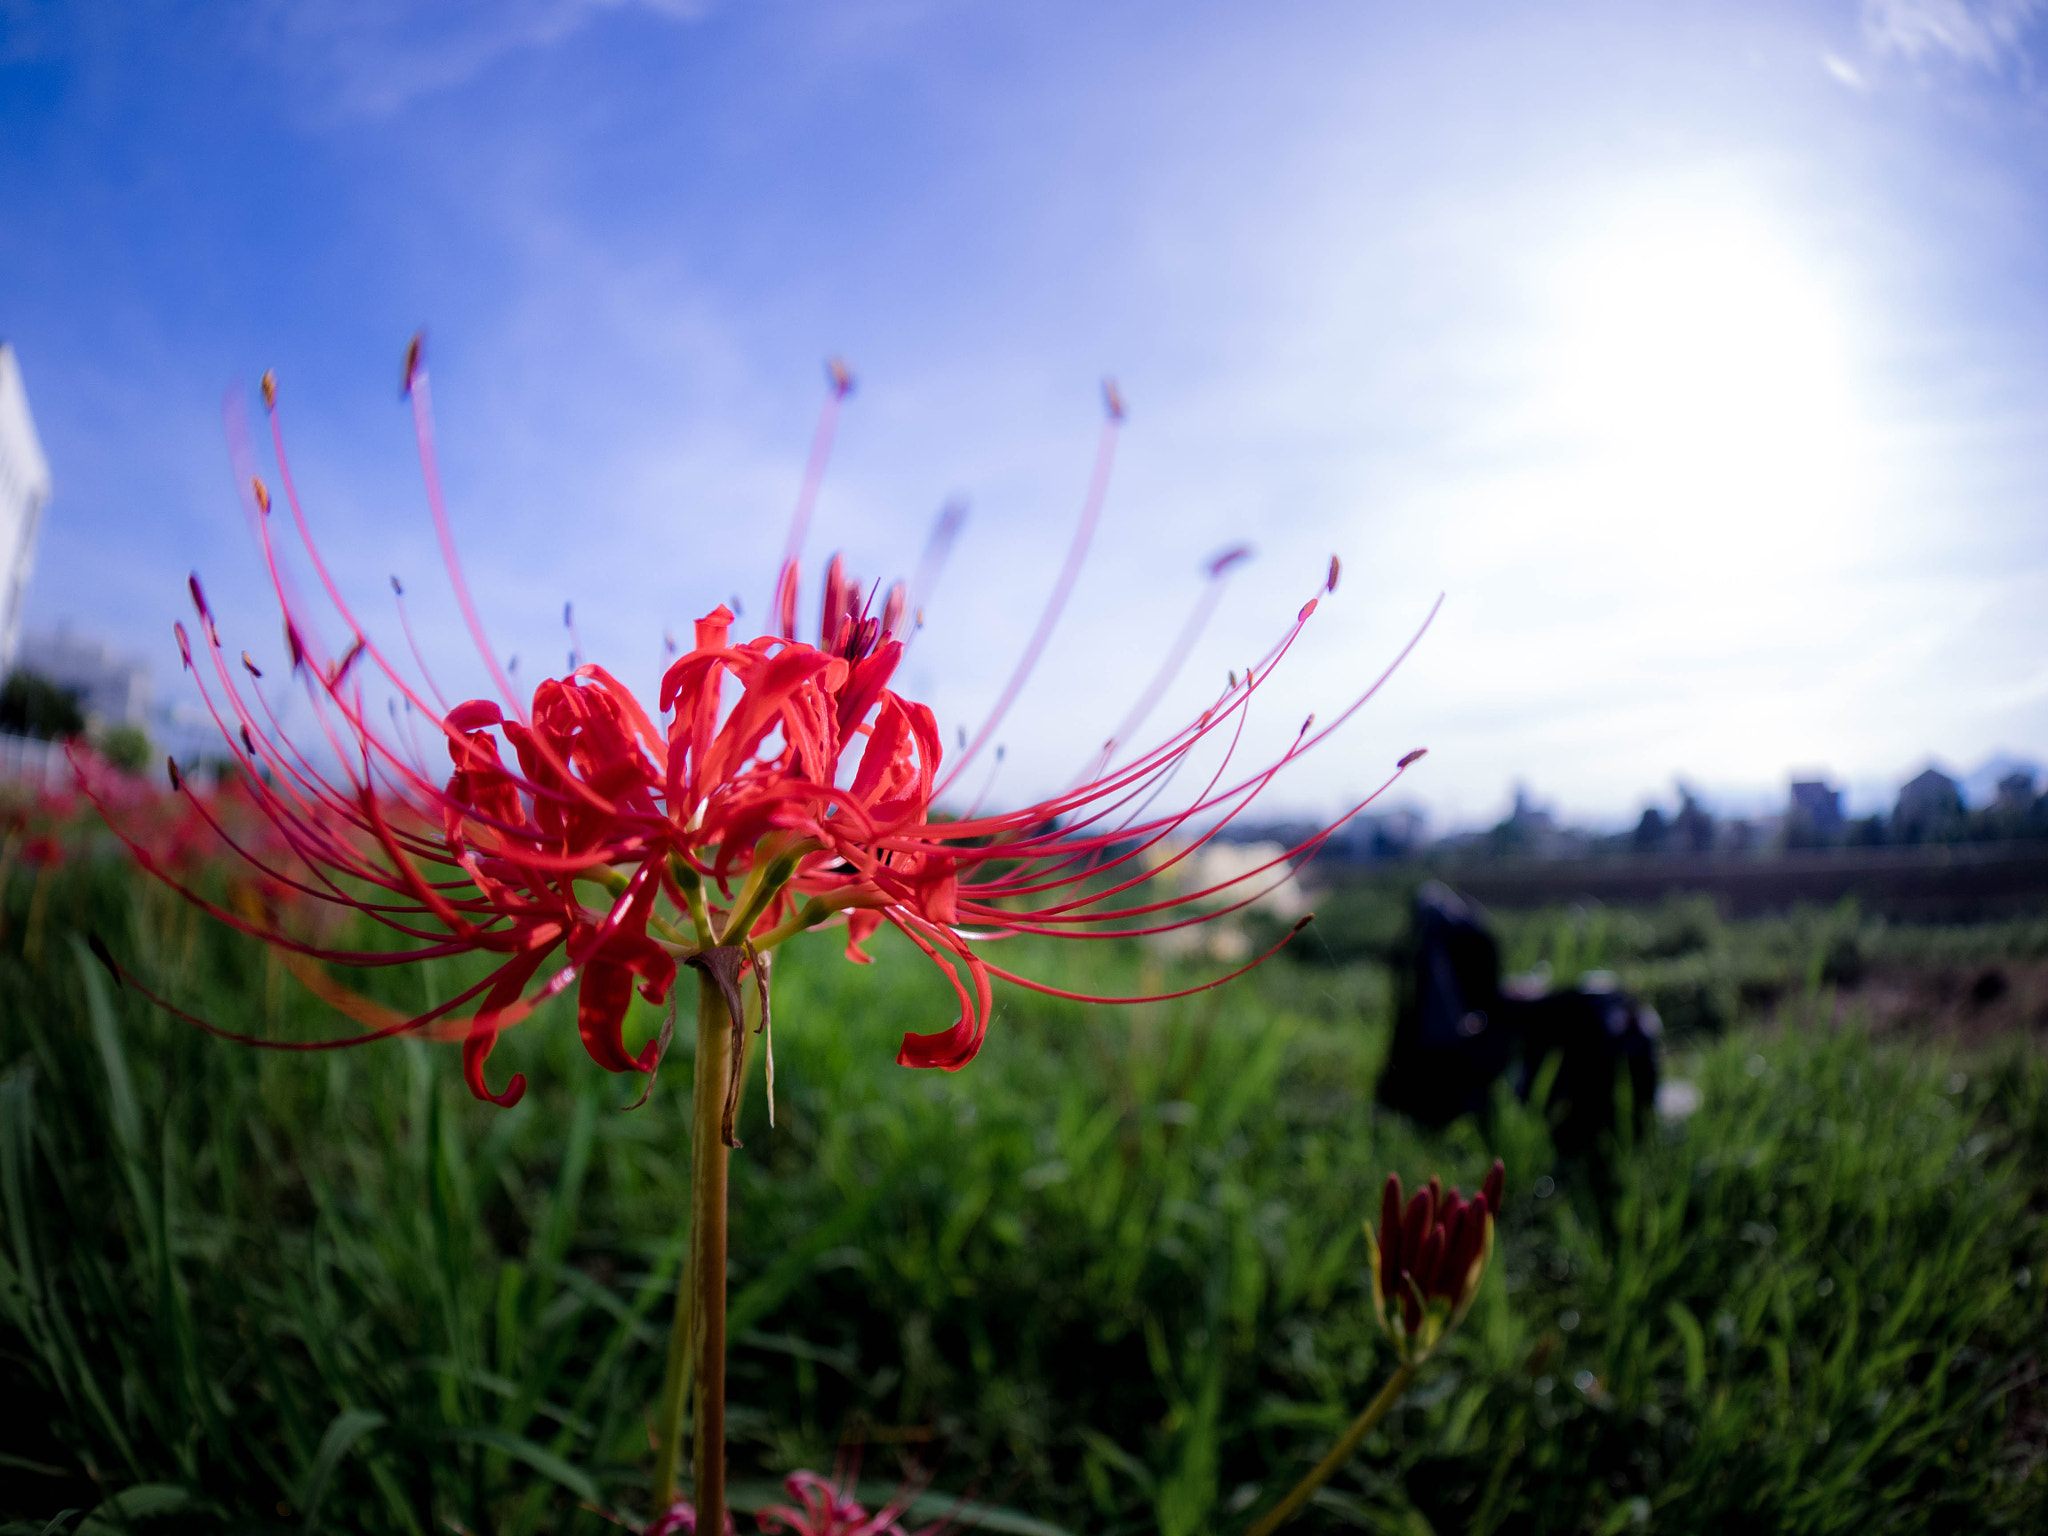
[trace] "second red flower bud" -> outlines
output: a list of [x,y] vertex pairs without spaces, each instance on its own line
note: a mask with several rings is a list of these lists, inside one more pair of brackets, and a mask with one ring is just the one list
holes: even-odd
[[1492,1250],[1494,1219],[1501,1206],[1505,1166],[1496,1158],[1479,1192],[1468,1199],[1454,1186],[1446,1193],[1437,1177],[1405,1201],[1399,1174],[1389,1174],[1383,1192],[1379,1230],[1365,1223],[1373,1273],[1375,1313],[1405,1363],[1420,1363],[1470,1307]]

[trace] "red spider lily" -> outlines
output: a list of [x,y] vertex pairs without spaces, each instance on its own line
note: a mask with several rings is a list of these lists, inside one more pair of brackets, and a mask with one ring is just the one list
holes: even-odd
[[765,1536],[866,1536],[933,1536],[951,1523],[943,1518],[908,1534],[901,1522],[922,1485],[914,1483],[902,1486],[888,1504],[871,1513],[852,1497],[851,1479],[829,1479],[808,1471],[797,1471],[783,1480],[791,1503],[765,1506],[757,1512],[756,1520]]
[[93,806],[71,786],[90,779],[101,802],[118,806],[136,825],[153,827],[159,835],[175,816],[166,814],[165,796],[141,778],[115,768],[81,737],[61,743],[72,772],[72,785],[58,786],[0,781],[0,872],[18,858],[38,868],[56,868],[87,844],[104,823],[91,813]]
[[[950,1527],[951,1521],[941,1518],[910,1532],[901,1521],[924,1485],[920,1480],[904,1484],[885,1506],[871,1512],[853,1497],[853,1481],[844,1469],[830,1478],[803,1469],[785,1477],[783,1485],[790,1503],[765,1505],[756,1512],[756,1521],[764,1536],[890,1536],[936,1536]],[[646,1531],[644,1536],[695,1536],[698,1515],[689,1500],[676,1500]],[[730,1510],[725,1517],[727,1533],[736,1531]]]
[[[667,1511],[646,1528],[644,1536],[695,1536],[698,1522],[694,1505],[689,1500],[678,1500],[671,1504]],[[737,1536],[735,1523],[731,1510],[726,1510],[723,1525],[726,1536]]]
[[1400,1177],[1390,1173],[1383,1190],[1381,1221],[1376,1239],[1370,1221],[1365,1225],[1374,1279],[1374,1311],[1405,1362],[1420,1363],[1462,1317],[1475,1297],[1493,1246],[1494,1221],[1502,1205],[1505,1165],[1496,1158],[1479,1192],[1467,1201],[1455,1185],[1446,1193],[1436,1177],[1404,1204]]
[[[863,594],[836,556],[826,570],[815,643],[797,636],[801,543],[850,377],[837,364],[772,603],[775,631],[735,643],[726,607],[697,620],[693,647],[667,667],[653,715],[602,666],[581,663],[521,699],[488,643],[456,557],[436,464],[427,376],[415,341],[405,372],[429,503],[457,601],[501,697],[447,704],[424,666],[401,668],[360,623],[317,552],[286,456],[271,376],[262,385],[282,500],[346,642],[334,649],[282,570],[270,487],[249,467],[251,510],[281,608],[291,661],[312,702],[313,737],[295,739],[247,653],[232,662],[196,576],[191,582],[199,645],[179,626],[177,639],[267,829],[249,836],[189,792],[194,811],[261,876],[261,909],[208,903],[169,861],[111,817],[143,864],[229,924],[281,948],[301,975],[368,1027],[366,1033],[284,1047],[324,1050],[403,1033],[461,1039],[471,1091],[502,1106],[518,1102],[523,1075],[493,1093],[484,1066],[499,1033],[574,984],[581,1037],[593,1061],[613,1072],[652,1072],[667,1036],[631,1053],[621,1031],[633,993],[664,1003],[683,962],[715,976],[740,1027],[739,975],[754,974],[766,1028],[768,957],[788,937],[842,919],[851,960],[883,922],[898,928],[952,983],[960,1011],[949,1028],[904,1036],[899,1063],[958,1070],[976,1055],[992,1010],[991,978],[1078,998],[989,962],[981,947],[1013,933],[1123,938],[1169,931],[1246,907],[1335,829],[1335,824],[1259,868],[1212,887],[1143,900],[1145,882],[1186,857],[1189,824],[1226,827],[1283,768],[1350,718],[1386,675],[1317,730],[1313,715],[1280,758],[1247,771],[1233,767],[1252,702],[1338,577],[1337,562],[1273,646],[1194,720],[1143,753],[1116,761],[1187,652],[1239,550],[1224,555],[1164,669],[1093,766],[1069,791],[1015,811],[948,819],[934,803],[992,736],[1024,683],[1070,591],[1102,508],[1122,408],[1114,389],[1084,512],[1045,614],[989,718],[948,770],[932,711],[891,691],[915,610],[905,584]],[[494,957],[488,975],[435,1009],[401,1018],[320,979],[319,962],[376,967],[472,952]],[[283,921],[289,909],[322,905],[365,914],[400,937],[395,950],[342,949],[315,942]],[[1167,814],[1151,809],[1198,748],[1214,736],[1224,747],[1208,780]],[[399,723],[399,701],[450,759],[445,775]],[[365,678],[394,691],[391,730],[374,723]],[[959,520],[949,508],[918,581],[928,580]],[[1247,966],[1178,992],[1095,1001],[1158,1001],[1221,984]],[[419,663],[397,579],[400,622]]]

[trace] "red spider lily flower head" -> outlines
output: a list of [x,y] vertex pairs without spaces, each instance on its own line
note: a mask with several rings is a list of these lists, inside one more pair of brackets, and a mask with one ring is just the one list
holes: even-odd
[[840,1467],[830,1479],[809,1471],[798,1471],[785,1478],[784,1487],[790,1502],[765,1506],[755,1515],[763,1536],[935,1536],[951,1527],[952,1522],[944,1517],[910,1532],[902,1523],[903,1517],[927,1483],[916,1476],[899,1487],[888,1503],[871,1513],[854,1498],[857,1464],[843,1458]]
[[[986,720],[949,765],[932,710],[891,688],[926,590],[962,521],[949,506],[911,583],[863,585],[836,556],[825,570],[814,639],[800,635],[800,558],[811,511],[852,375],[836,363],[770,607],[771,631],[740,641],[723,605],[697,620],[692,645],[666,667],[652,713],[604,667],[585,661],[521,694],[489,645],[458,561],[438,477],[426,367],[416,342],[404,369],[429,504],[458,606],[500,695],[447,704],[415,645],[402,584],[392,582],[412,667],[370,636],[320,558],[284,451],[274,378],[263,381],[278,493],[245,461],[250,510],[282,612],[291,668],[310,698],[313,724],[288,731],[271,682],[244,651],[233,661],[197,577],[191,583],[197,630],[176,636],[268,833],[250,837],[184,787],[198,815],[259,873],[264,911],[211,905],[141,838],[127,838],[141,862],[234,926],[277,946],[300,976],[369,1029],[291,1048],[324,1050],[405,1032],[460,1040],[471,1091],[504,1106],[521,1097],[523,1076],[493,1091],[484,1067],[498,1033],[573,986],[582,1042],[596,1063],[614,1072],[653,1072],[664,1041],[629,1051],[621,1031],[633,995],[665,1003],[685,963],[716,979],[738,1028],[741,977],[752,975],[767,1026],[769,957],[784,940],[828,923],[844,924],[849,959],[884,922],[902,932],[952,983],[959,1010],[949,1028],[904,1036],[899,1062],[957,1070],[975,1056],[990,1018],[992,978],[1074,997],[988,962],[983,947],[1010,934],[1129,937],[1184,927],[1248,905],[1336,827],[1216,886],[1149,900],[1130,895],[1185,854],[1190,824],[1225,828],[1283,768],[1361,708],[1378,681],[1318,729],[1311,718],[1281,758],[1246,771],[1233,765],[1252,702],[1317,607],[1313,596],[1275,643],[1198,717],[1143,753],[1123,754],[1191,648],[1242,548],[1221,555],[1160,673],[1090,767],[1067,792],[1013,811],[946,816],[936,803],[992,739],[1060,617],[1101,514],[1123,403],[1113,390],[1084,510],[1039,625]],[[347,994],[324,975],[324,963],[377,967],[458,954],[490,956],[489,974],[441,1006],[407,1019]],[[404,941],[395,949],[344,949],[314,941],[282,919],[292,906],[335,906],[375,919]],[[323,621],[285,575],[276,532],[284,509],[332,616]],[[1170,813],[1153,807],[1202,744],[1220,745],[1221,765]],[[390,693],[388,730],[369,703],[371,686]]]
[[[788,1475],[783,1484],[788,1503],[765,1505],[754,1516],[763,1536],[940,1536],[952,1523],[943,1518],[912,1530],[903,1525],[903,1517],[926,1484],[916,1478],[900,1487],[888,1503],[871,1512],[853,1497],[855,1479],[844,1465],[831,1479],[804,1469]],[[695,1536],[697,1521],[695,1507],[689,1500],[677,1500],[647,1531],[645,1536]],[[729,1535],[735,1531],[731,1510],[726,1511],[726,1528]]]
[[[29,779],[0,780],[0,880],[17,859],[38,870],[60,868],[86,845],[100,824],[91,814],[92,806],[68,784],[48,784]],[[52,745],[51,750],[62,750],[73,784],[83,775],[91,775],[108,800],[145,814],[156,808],[157,798],[144,782],[115,768],[82,738],[75,737]]]
[[54,868],[65,862],[66,850],[62,834],[66,818],[64,806],[49,795],[38,794],[32,798],[0,804],[0,878],[17,858],[34,868]]
[[[689,1500],[676,1500],[662,1516],[646,1529],[644,1536],[695,1536],[697,1528],[697,1517],[694,1505]],[[738,1536],[732,1511],[728,1509],[725,1514],[724,1527],[727,1536]]]
[[1404,1362],[1419,1365],[1469,1310],[1492,1252],[1495,1219],[1502,1204],[1505,1165],[1496,1158],[1479,1192],[1467,1200],[1454,1185],[1446,1193],[1436,1177],[1404,1204],[1400,1177],[1390,1172],[1383,1188],[1380,1229],[1364,1223],[1373,1277],[1374,1313]]

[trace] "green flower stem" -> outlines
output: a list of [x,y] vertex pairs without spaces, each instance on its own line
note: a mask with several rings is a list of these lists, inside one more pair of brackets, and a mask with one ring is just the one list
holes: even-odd
[[658,1520],[674,1502],[680,1454],[683,1410],[692,1380],[691,1334],[695,1267],[695,1223],[690,1222],[679,1267],[674,1308],[659,1407],[657,1435],[658,1456],[653,1488],[654,1516]]
[[1395,1369],[1381,1389],[1327,1455],[1290,1492],[1282,1501],[1264,1516],[1247,1532],[1247,1536],[1269,1536],[1299,1511],[1312,1495],[1351,1459],[1366,1436],[1385,1416],[1409,1386],[1418,1370],[1418,1364],[1404,1362]]
[[693,1387],[693,1499],[699,1532],[723,1533],[725,1509],[725,1351],[728,1168],[729,1152],[721,1137],[723,1110],[732,1069],[731,1026],[723,996],[711,974],[698,972],[697,1050],[693,1083],[690,1238],[673,1321],[661,1404],[653,1515],[658,1520],[675,1500],[683,1400]]
[[723,1536],[725,1512],[725,1419],[727,1231],[729,1150],[722,1140],[722,1123],[732,1063],[732,1027],[723,998],[711,975],[700,973],[697,1052],[694,1082],[692,1185],[693,1226],[694,1496],[697,1532]]

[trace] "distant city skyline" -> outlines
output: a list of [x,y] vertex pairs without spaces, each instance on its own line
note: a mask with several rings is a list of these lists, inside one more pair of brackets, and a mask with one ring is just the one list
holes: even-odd
[[168,633],[200,568],[234,645],[273,663],[282,647],[233,481],[219,398],[276,366],[300,480],[340,580],[374,614],[400,574],[448,687],[481,688],[481,672],[445,593],[395,390],[400,352],[425,322],[457,531],[498,650],[559,671],[573,600],[587,653],[651,690],[667,633],[736,593],[759,621],[831,354],[859,374],[809,548],[814,573],[837,547],[866,578],[907,574],[941,505],[964,495],[969,520],[902,679],[954,731],[977,728],[1053,583],[1087,478],[1105,373],[1131,404],[1106,516],[1061,627],[1006,725],[997,800],[1047,793],[1092,757],[1167,652],[1212,555],[1242,539],[1256,546],[1151,728],[1188,718],[1288,621],[1336,551],[1346,575],[1270,688],[1253,754],[1356,693],[1446,593],[1438,622],[1378,700],[1273,788],[1272,807],[1333,811],[1417,745],[1431,750],[1394,792],[1448,828],[1498,820],[1519,780],[1568,819],[1616,826],[1683,777],[1720,803],[1782,804],[1792,776],[1824,771],[1865,808],[1933,760],[1965,774],[1996,754],[2048,761],[2048,286],[2048,9],[1958,0],[1472,3],[1453,15],[1381,3],[1026,8],[536,0],[462,11],[382,1],[129,6],[27,2],[0,8],[0,333],[17,345],[56,482],[25,615],[151,658],[161,700],[182,689]]

